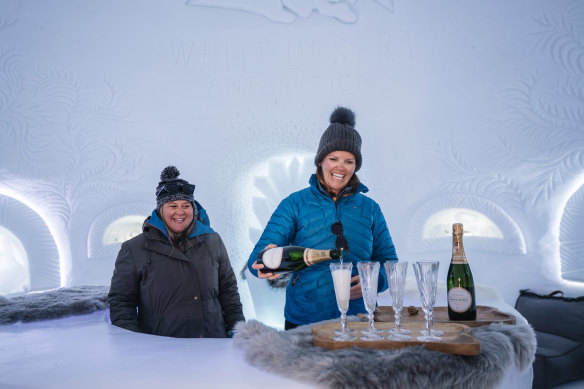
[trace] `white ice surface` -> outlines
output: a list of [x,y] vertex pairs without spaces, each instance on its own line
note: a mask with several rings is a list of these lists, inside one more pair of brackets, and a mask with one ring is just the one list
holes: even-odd
[[[310,385],[267,372],[247,364],[241,351],[233,347],[231,339],[180,339],[140,334],[124,330],[109,324],[106,310],[92,314],[45,321],[0,326],[0,385],[1,389],[138,388],[142,389],[177,388],[256,388],[271,387],[280,389],[291,388],[310,388]],[[494,306],[502,311],[516,314],[519,323],[526,320],[502,300],[494,288],[477,287],[477,299],[484,305]],[[499,388],[512,389],[531,388],[532,378],[532,368],[520,373],[513,363]],[[417,304],[415,284],[407,281],[404,305]],[[388,296],[382,293],[378,300],[380,305],[387,305]],[[443,294],[440,287],[436,305],[444,305]]]
[[105,311],[92,314],[47,321],[0,326],[0,388],[6,389],[135,388],[145,389],[182,388],[259,388],[268,386],[278,388],[309,388],[305,384],[263,371],[247,364],[241,351],[233,347],[231,339],[181,339],[140,334],[124,330],[108,324]]

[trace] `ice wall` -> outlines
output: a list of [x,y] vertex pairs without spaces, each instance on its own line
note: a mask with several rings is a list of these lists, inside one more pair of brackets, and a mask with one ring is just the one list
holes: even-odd
[[[50,288],[61,285],[108,284],[119,245],[154,207],[154,191],[162,168],[173,163],[188,180],[197,184],[196,197],[208,210],[213,227],[222,235],[237,273],[242,269],[265,223],[279,201],[290,192],[306,186],[318,141],[333,108],[342,103],[357,113],[357,127],[363,138],[363,166],[359,175],[384,212],[401,259],[440,259],[443,278],[450,258],[450,223],[462,220],[470,233],[464,242],[477,283],[497,287],[507,302],[513,304],[519,289],[564,290],[569,294],[583,294],[584,156],[584,3],[564,0],[470,1],[255,1],[141,1],[3,0],[0,4],[0,229],[7,243],[0,250],[0,280],[22,279],[22,290]],[[255,314],[246,279],[238,278],[248,318]]]

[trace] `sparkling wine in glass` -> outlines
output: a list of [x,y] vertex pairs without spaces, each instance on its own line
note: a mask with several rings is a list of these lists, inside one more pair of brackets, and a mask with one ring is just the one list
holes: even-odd
[[357,265],[361,286],[364,303],[366,309],[368,313],[369,328],[361,331],[365,336],[361,337],[362,340],[377,340],[384,339],[378,334],[382,332],[374,327],[374,311],[376,307],[377,299],[378,276],[379,274],[380,263],[370,261],[368,262],[358,262]]
[[352,263],[338,262],[340,263],[331,263],[330,266],[331,273],[333,280],[336,299],[339,310],[341,313],[341,331],[337,336],[333,337],[333,340],[338,341],[349,341],[357,338],[348,333],[346,328],[347,322],[347,313],[349,305],[350,289],[352,270]]
[[433,321],[432,312],[435,301],[437,286],[437,278],[439,265],[439,261],[420,261],[413,264],[415,274],[422,307],[425,317],[425,329],[422,335],[416,338],[420,341],[441,341],[441,338],[431,332],[431,328]]
[[411,331],[401,328],[401,316],[403,305],[404,290],[408,266],[408,262],[403,262],[389,261],[384,264],[388,278],[389,288],[394,314],[394,320],[396,328],[389,331],[388,339],[393,340],[406,340],[412,338],[408,335]]

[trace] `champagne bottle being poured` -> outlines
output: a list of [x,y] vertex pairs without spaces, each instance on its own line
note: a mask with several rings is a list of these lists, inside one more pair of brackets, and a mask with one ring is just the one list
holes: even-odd
[[281,247],[267,248],[259,252],[257,262],[264,265],[265,268],[258,270],[263,273],[278,273],[282,274],[301,270],[320,262],[329,260],[342,258],[342,249],[321,250],[306,248],[298,246],[287,246]]

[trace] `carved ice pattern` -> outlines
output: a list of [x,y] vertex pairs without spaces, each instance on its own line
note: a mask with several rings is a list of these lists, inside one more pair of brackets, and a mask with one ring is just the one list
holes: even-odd
[[[298,155],[288,157],[276,156],[267,160],[267,171],[265,175],[256,175],[253,179],[254,188],[258,191],[261,196],[254,196],[252,200],[252,212],[263,229],[250,227],[248,236],[253,245],[257,243],[271,215],[281,201],[292,193],[308,186],[308,179],[315,171],[313,155]],[[267,289],[252,280],[248,285],[252,294],[256,311],[256,315],[264,320],[273,320],[273,310],[281,311],[284,307],[285,295],[278,292],[283,290],[287,284],[292,274],[286,274],[276,280],[269,280],[268,283],[271,288]],[[262,303],[266,298],[266,293],[276,293],[269,296],[270,304],[266,305]],[[246,263],[244,270],[248,267]]]
[[31,290],[36,290],[56,287],[60,286],[60,270],[59,255],[56,244],[48,227],[40,216],[26,205],[17,200],[6,196],[0,195],[0,225],[7,229],[19,239],[25,249],[28,260],[30,276],[30,286]]
[[[558,70],[556,78],[545,78],[535,74],[528,74],[501,93],[504,103],[505,117],[493,119],[487,124],[487,129],[496,134],[497,143],[490,145],[489,151],[493,162],[489,168],[480,169],[462,157],[460,150],[439,146],[442,160],[452,169],[454,179],[450,182],[443,182],[442,189],[483,196],[496,201],[504,209],[521,212],[523,216],[529,217],[530,211],[539,204],[546,204],[564,184],[574,179],[584,169],[584,56],[584,9],[579,2],[572,2],[560,16],[542,15],[535,17],[535,21],[540,27],[535,47],[544,55],[552,59]],[[573,270],[582,269],[582,263],[578,264],[570,256],[571,251],[565,245],[561,255],[563,271],[568,266]],[[522,142],[513,142],[508,134],[513,133]],[[582,237],[580,243],[572,245],[582,253]],[[564,215],[565,220],[570,220],[570,216]],[[561,231],[559,240],[564,240],[563,236]]]
[[442,182],[441,187],[453,192],[476,194],[482,197],[493,199],[497,199],[505,204],[506,208],[521,209],[523,200],[522,193],[518,184],[509,177],[499,172],[490,172],[484,171],[474,166],[464,159],[453,145],[444,146],[439,142],[436,143],[442,162],[449,173]]
[[[278,204],[292,193],[308,186],[308,177],[315,172],[313,157],[303,157],[297,156],[288,161],[282,158],[273,158],[268,161],[268,168],[267,175],[263,176],[256,176],[254,179],[254,186],[262,195],[262,197],[255,196],[252,200],[253,213],[257,219],[261,226],[265,226]],[[249,238],[254,245],[259,239],[263,230],[251,227],[249,228]]]
[[141,161],[129,154],[119,141],[104,138],[104,133],[128,115],[119,111],[120,93],[108,80],[104,80],[102,87],[105,91],[101,96],[90,87],[81,83],[71,72],[55,69],[42,69],[34,74],[24,74],[22,67],[25,58],[16,49],[0,51],[0,151],[3,156],[3,167],[0,171],[0,185],[22,193],[49,211],[52,217],[59,220],[62,228],[66,229],[75,210],[96,206],[127,188],[128,177],[135,177],[133,172]]
[[[252,13],[262,16],[276,23],[293,23],[299,17],[306,18],[314,12],[318,12],[323,16],[333,18],[343,23],[356,23],[358,20],[358,12],[353,8],[357,0],[249,0],[187,0],[186,5],[196,7],[210,7],[228,9]],[[376,2],[393,14],[394,9],[394,4],[393,0],[376,0]]]
[[8,28],[14,25],[19,20],[16,18],[9,19],[5,18],[1,18],[0,16],[0,32],[3,30]]
[[584,26],[584,9],[579,1],[572,1],[561,15],[557,18],[550,15],[540,15],[535,18],[536,21],[542,28],[539,33],[540,37],[537,47],[545,53],[549,54],[557,66],[561,68],[565,72],[582,75],[584,72],[584,43],[582,33]]

